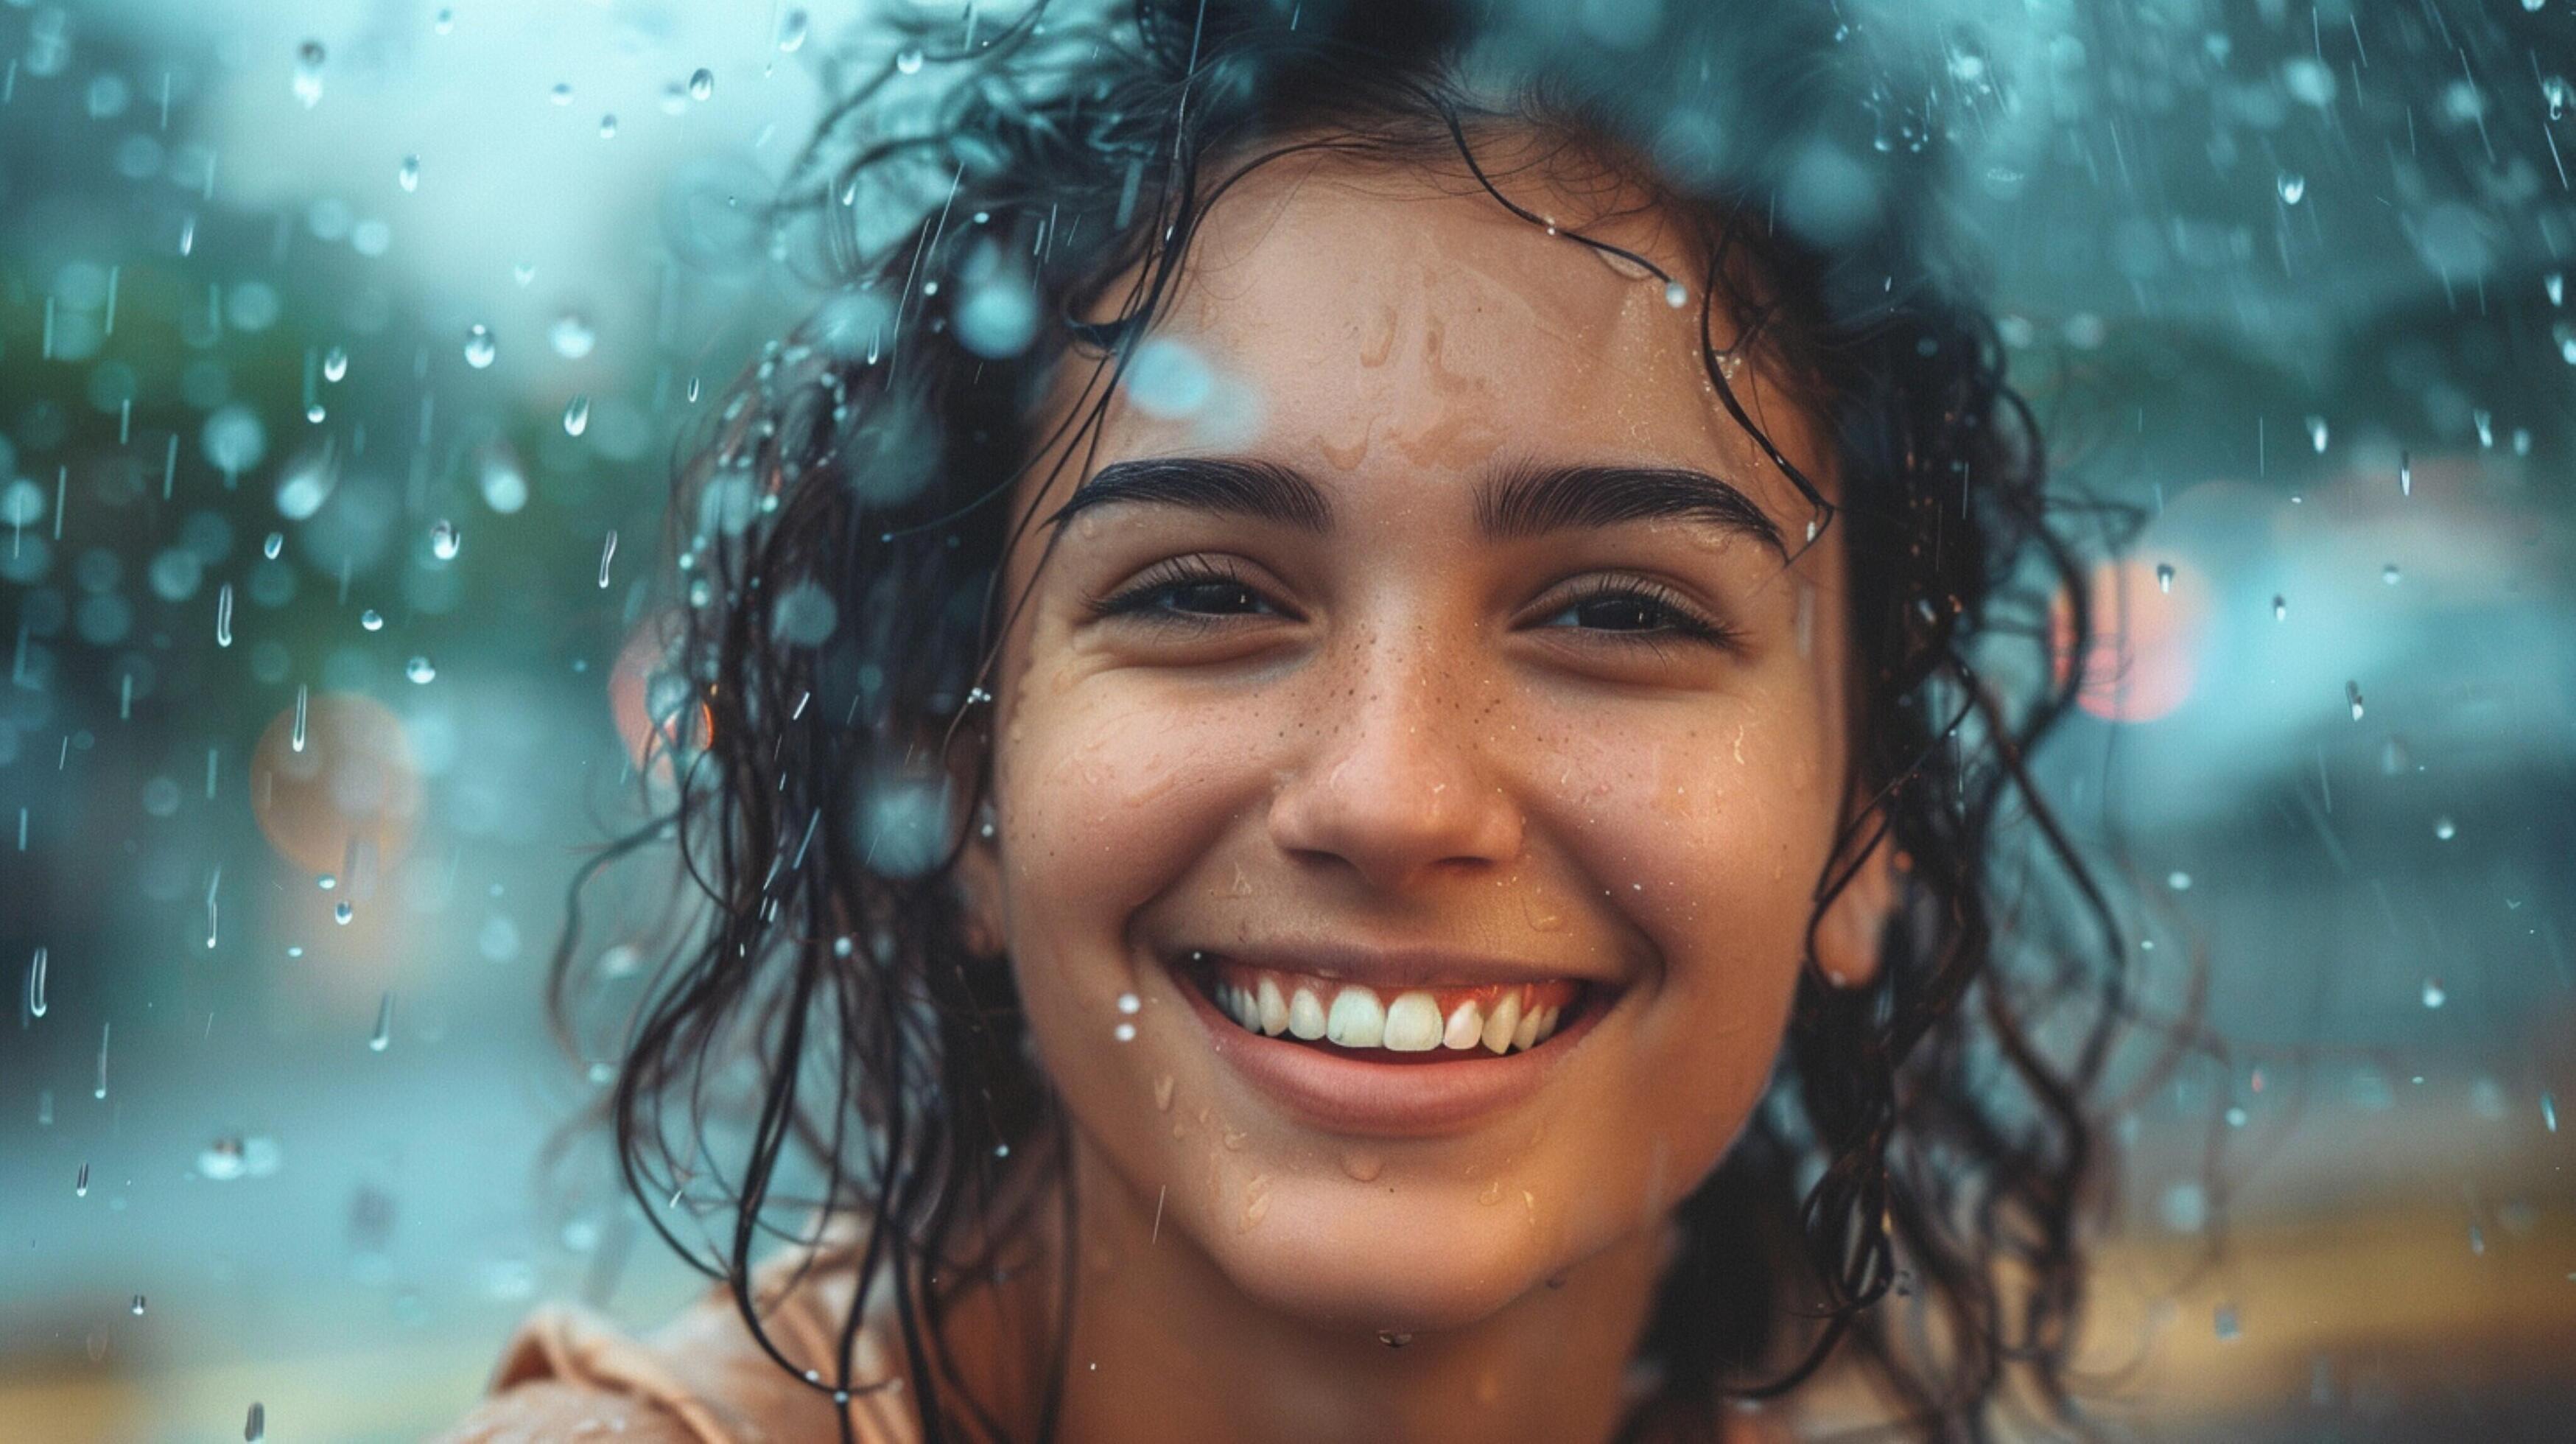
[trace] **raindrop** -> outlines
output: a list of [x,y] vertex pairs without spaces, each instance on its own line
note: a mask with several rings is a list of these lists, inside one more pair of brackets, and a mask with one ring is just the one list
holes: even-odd
[[442,518],[432,527],[431,540],[433,556],[440,561],[455,559],[461,546],[461,536],[453,522]]
[[27,1008],[31,1017],[42,1018],[48,1010],[46,991],[48,967],[48,949],[40,946],[34,949],[27,976]]
[[583,435],[587,428],[590,412],[590,403],[587,395],[576,395],[567,404],[562,416],[562,424],[567,435],[577,437]]
[[232,643],[233,589],[231,583],[224,583],[219,587],[216,611],[215,637],[219,647],[229,647]]
[[133,1296],[131,1311],[134,1316],[141,1317],[146,1313],[147,1303],[145,1295],[139,1293]]
[[558,106],[569,106],[574,92],[568,81],[559,81],[551,89],[549,93],[551,102]]
[[297,100],[308,109],[317,105],[322,93],[322,71],[326,56],[324,48],[318,40],[307,40],[298,49],[293,79],[293,92]]
[[711,69],[701,67],[694,71],[688,80],[688,93],[693,100],[704,101],[711,97],[714,85],[714,78]]
[[584,316],[577,312],[567,311],[553,323],[548,332],[549,343],[558,355],[566,359],[580,359],[590,354],[596,345],[595,332]]
[[2553,1095],[2548,1092],[2543,1092],[2540,1100],[2543,1119],[2548,1131],[2555,1134],[2558,1130],[2558,1120]]
[[2160,592],[2170,593],[2175,573],[2174,567],[2168,563],[2158,563],[2155,569],[2155,574]]
[[[264,1406],[257,1401],[249,1405],[244,1427],[243,1437],[247,1444],[258,1444],[265,1439],[265,1421]],[[447,22],[448,12],[441,11],[441,31],[443,34]]]
[[2286,600],[2284,596],[2277,594],[2272,598],[2272,611],[2276,621],[2282,621],[2286,619]]
[[2284,204],[2295,205],[2302,200],[2306,187],[2305,177],[2297,171],[2285,170],[2279,173],[2277,184],[2279,194]]
[[1138,1031],[1133,1023],[1121,1021],[1113,1030],[1113,1034],[1117,1041],[1123,1043],[1133,1041]]
[[370,632],[380,631],[384,623],[380,613],[371,608],[363,611],[359,620],[363,630]]
[[107,1097],[109,1048],[111,1024],[102,1022],[101,1040],[97,1056],[94,1098],[103,1100]]
[[1687,287],[1679,280],[1667,281],[1664,291],[1664,298],[1669,308],[1680,309],[1687,304],[1689,296]]
[[497,354],[496,341],[487,325],[476,323],[470,327],[462,352],[469,366],[478,370],[487,368],[493,364]]
[[2394,586],[2401,581],[2401,573],[2399,567],[2393,561],[2383,565],[2382,580],[2385,585]]
[[905,76],[919,73],[923,66],[925,57],[920,48],[907,48],[898,52],[894,61],[896,69]]
[[804,46],[810,34],[810,21],[806,9],[789,9],[783,16],[777,43],[780,51],[786,53],[795,53]]
[[1402,1348],[1412,1341],[1413,1335],[1408,1332],[1389,1330],[1378,1330],[1376,1336],[1379,1342],[1389,1348]]
[[435,667],[426,656],[415,655],[406,665],[405,674],[408,680],[417,685],[424,685],[432,681],[437,676]]
[[387,1050],[390,1040],[394,1008],[394,994],[388,989],[382,996],[373,1032],[370,1037],[368,1045],[371,1051],[381,1053]]
[[606,535],[600,559],[597,577],[598,586],[603,590],[611,586],[611,571],[613,559],[616,551],[618,539],[616,529],[610,529]]
[[2447,1000],[2447,993],[2441,981],[2434,977],[2427,977],[2423,983],[2421,995],[2422,1005],[2428,1010],[2441,1008]]
[[2306,418],[2306,425],[2313,450],[2318,454],[2323,454],[2327,448],[2329,437],[2328,422],[2321,416],[2311,415]]
[[2452,840],[2456,835],[2456,826],[2452,818],[2445,815],[2437,818],[2434,827],[2434,834],[2437,840],[2445,841]]
[[298,684],[294,718],[291,737],[291,749],[299,754],[305,749],[307,734],[308,688],[305,684]]
[[270,560],[275,560],[280,556],[284,540],[282,532],[271,532],[264,540],[262,549],[264,557]]
[[2401,488],[2401,496],[2411,496],[2411,453],[2401,450],[2400,456],[2399,477]]
[[2491,411],[2481,408],[2473,411],[2473,420],[2482,449],[2491,449],[2494,445],[2493,418]]
[[354,914],[354,907],[350,901],[343,899],[334,905],[333,914],[336,923],[346,925],[352,921]]
[[536,267],[532,264],[522,262],[513,264],[512,273],[515,283],[523,287],[531,284],[536,274]]
[[75,1183],[75,1197],[85,1197],[89,1189],[90,1169],[89,1163],[85,1161],[78,1166]]
[[420,163],[417,155],[405,155],[398,168],[397,182],[405,193],[416,192],[419,183]]
[[2192,885],[2192,878],[2186,871],[2176,870],[2169,874],[2167,881],[2169,888],[2177,892],[2189,890]]
[[2364,711],[2364,700],[2357,681],[2347,681],[2347,694],[2352,720],[2357,722],[2363,719]]
[[338,882],[336,875],[329,873],[317,874],[316,882],[318,890],[331,891],[336,889]]
[[2562,272],[2553,271],[2544,275],[2543,282],[2546,294],[2553,307],[2564,306],[2565,278]]
[[599,129],[600,139],[613,139],[618,131],[617,117],[612,113],[605,113],[601,119]]
[[345,378],[349,362],[348,354],[343,347],[335,345],[326,352],[322,362],[322,375],[324,380],[335,384]]

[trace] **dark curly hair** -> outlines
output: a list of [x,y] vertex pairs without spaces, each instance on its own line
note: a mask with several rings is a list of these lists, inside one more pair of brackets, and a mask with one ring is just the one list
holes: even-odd
[[[1699,297],[1703,366],[1723,406],[1813,505],[1809,545],[1839,525],[1848,551],[1856,700],[1846,828],[1815,891],[1818,915],[1884,839],[1900,882],[1875,981],[1843,990],[1805,967],[1771,1094],[1727,1157],[1676,1209],[1684,1238],[1638,1347],[1654,1381],[1626,1433],[1712,1435],[1728,1399],[1785,1393],[1846,1347],[1910,1433],[1979,1438],[2008,1392],[2073,1420],[2064,1373],[2085,1279],[2079,1224],[2106,1170],[2088,1107],[2122,1012],[2114,912],[2030,782],[2029,753],[2073,700],[2090,625],[2081,559],[2050,518],[2041,444],[1967,269],[1944,240],[1944,91],[1869,49],[1830,5],[1676,4],[1616,49],[1547,30],[1538,10],[1330,0],[1141,0],[1129,18],[1033,9],[1008,22],[902,20],[828,64],[835,104],[789,181],[774,235],[828,299],[725,397],[683,460],[671,515],[674,639],[651,693],[660,754],[642,770],[659,814],[592,864],[675,840],[692,899],[643,989],[618,1015],[611,1119],[626,1181],[671,1246],[732,1285],[747,1326],[784,1368],[748,1290],[753,1254],[800,1176],[800,1202],[865,1220],[859,1290],[826,1391],[867,1390],[850,1365],[861,1313],[890,1288],[926,1438],[1002,1433],[946,1354],[942,1311],[1000,1210],[1041,1205],[999,1193],[995,1157],[1058,1168],[1063,1121],[1028,1051],[1007,961],[969,947],[949,871],[983,780],[980,685],[1013,600],[998,594],[1010,489],[1050,444],[1030,419],[1062,366],[1090,364],[1073,440],[1096,423],[1217,195],[1260,164],[1319,149],[1403,163],[1455,159],[1498,206]],[[1704,271],[1687,281],[1510,201],[1475,142],[1505,126],[1549,139],[1683,227]],[[1834,495],[1770,444],[1731,384],[1746,360],[1772,369],[1826,429]],[[579,958],[577,914],[557,953],[552,1002],[570,1040],[607,982]],[[684,1195],[728,1232],[684,1241],[664,1215]],[[971,794],[940,790],[962,756]]]

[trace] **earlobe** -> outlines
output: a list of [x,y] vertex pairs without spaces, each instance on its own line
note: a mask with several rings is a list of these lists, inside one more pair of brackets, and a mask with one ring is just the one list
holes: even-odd
[[1814,930],[1814,961],[1825,980],[1835,988],[1854,989],[1874,983],[1882,963],[1881,942],[1896,900],[1896,848],[1883,826],[1877,828],[1869,849],[1841,891],[1827,905]]

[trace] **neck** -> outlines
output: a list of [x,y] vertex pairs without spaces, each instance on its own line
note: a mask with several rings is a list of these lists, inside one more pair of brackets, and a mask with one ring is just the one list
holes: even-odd
[[[1612,1434],[1621,1416],[1622,1386],[1661,1266],[1661,1241],[1646,1231],[1618,1243],[1471,1326],[1412,1337],[1397,1347],[1363,1330],[1292,1318],[1244,1294],[1179,1230],[1157,1225],[1157,1198],[1138,1196],[1077,1136],[1068,1163],[1077,1198],[1078,1274],[1065,1358],[1057,1436],[1066,1441],[1188,1439],[1305,1440],[1323,1437],[1390,1437],[1411,1440],[1603,1440]],[[961,1357],[992,1386],[976,1390],[984,1398],[1028,1397],[1028,1413],[1013,1421],[1015,1438],[1035,1434],[1035,1392],[1012,1381],[1035,1379],[1033,1345],[1045,1332],[1002,1323],[1050,1316],[1061,1277],[1059,1211],[1041,1204],[1047,1265],[1016,1274],[993,1310],[966,1308],[954,1320],[979,1338],[961,1339]]]

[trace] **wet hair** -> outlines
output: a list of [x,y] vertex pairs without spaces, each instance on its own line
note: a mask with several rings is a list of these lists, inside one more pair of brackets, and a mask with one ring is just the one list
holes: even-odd
[[[1844,830],[1814,891],[1818,916],[1884,838],[1899,884],[1874,980],[1838,988],[1807,958],[1770,1092],[1722,1163],[1672,1210],[1681,1240],[1640,1339],[1628,1436],[1713,1435],[1730,1400],[1786,1393],[1839,1354],[1912,1433],[1981,1438],[2007,1403],[2075,1419],[2066,1365],[2085,1280],[2081,1225],[2106,1169],[2089,1106],[2121,1013],[2121,954],[2110,906],[2031,783],[2030,751],[2071,704],[2090,627],[2082,563],[2045,493],[2043,449],[1959,248],[1946,238],[1942,83],[1870,51],[1826,4],[1639,6],[1654,28],[1601,43],[1547,12],[1363,0],[1148,0],[1112,15],[1042,6],[1005,21],[895,19],[825,69],[835,99],[776,211],[778,253],[804,267],[825,301],[718,402],[682,460],[670,516],[671,646],[651,689],[657,753],[641,770],[659,815],[592,865],[669,841],[695,900],[619,1018],[609,1116],[625,1181],[671,1246],[733,1287],[747,1326],[784,1368],[748,1289],[754,1255],[791,1202],[860,1219],[859,1291],[822,1391],[882,1387],[852,1370],[861,1312],[890,1303],[926,1438],[999,1437],[993,1401],[972,1397],[947,1352],[942,1313],[962,1280],[990,1275],[1007,1210],[1072,1205],[1060,1112],[1028,1046],[1007,959],[970,945],[950,871],[986,782],[987,672],[1013,603],[999,588],[1014,486],[1053,442],[1074,462],[1175,284],[1209,205],[1252,169],[1303,153],[1442,171],[1564,244],[1659,280],[1700,315],[1701,361],[1718,400],[1813,507],[1806,545],[1839,531],[1848,555],[1853,727]],[[1679,226],[1700,269],[1681,277],[1524,207],[1479,145],[1505,131],[1544,138],[1550,177],[1586,176]],[[1734,385],[1743,364],[1763,367],[1822,424],[1831,476],[1807,477],[1750,419]],[[553,1002],[569,1037],[604,988],[569,927],[557,954]],[[1035,434],[1040,403],[1070,367],[1090,367],[1067,437]],[[1055,1170],[1056,1189],[1003,1196],[1008,1166]],[[1037,1410],[1052,1430],[1064,1340]],[[687,1241],[671,1215],[719,1226]]]

